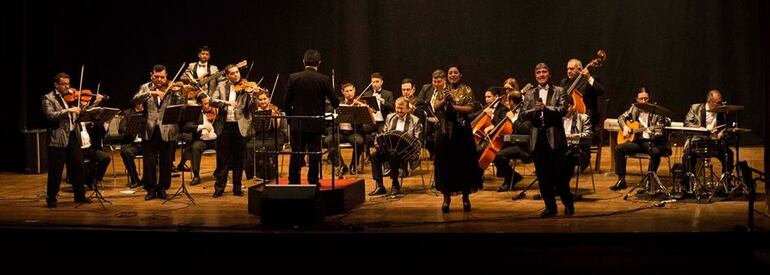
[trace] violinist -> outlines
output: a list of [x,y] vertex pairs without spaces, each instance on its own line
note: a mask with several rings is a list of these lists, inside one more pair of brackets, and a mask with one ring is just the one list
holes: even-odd
[[[103,139],[107,132],[109,125],[109,121],[101,125],[97,125],[92,122],[80,122],[81,130],[81,148],[83,152],[83,158],[89,160],[84,167],[84,184],[91,189],[95,189],[103,182],[103,178],[111,161],[111,156],[103,150]],[[83,111],[96,107],[104,100],[104,95],[95,95],[89,90],[83,89],[78,97]],[[78,100],[74,100],[73,104],[77,104]]]
[[241,180],[243,173],[243,168],[246,139],[253,131],[251,127],[253,96],[253,92],[257,90],[256,83],[249,82],[241,78],[239,68],[232,64],[225,68],[227,80],[219,83],[211,98],[210,105],[218,109],[218,114],[213,124],[217,139],[216,147],[217,155],[217,170],[220,175],[216,175],[215,190],[212,197],[221,197],[224,193],[228,177],[228,171],[233,170],[233,196],[243,196]]
[[219,71],[217,66],[209,63],[211,55],[211,50],[209,47],[204,45],[198,49],[197,58],[198,56],[198,61],[189,64],[181,78],[184,81],[188,81],[198,86],[209,95],[214,91],[219,81],[223,81],[225,79],[213,78],[203,83],[206,77],[215,74]]
[[[579,75],[583,75],[573,89],[582,94],[582,99],[585,105],[586,113],[591,121],[592,125],[598,125],[601,114],[599,113],[598,102],[598,97],[603,95],[605,93],[605,89],[597,79],[590,74],[588,68],[584,68],[581,61],[573,58],[568,61],[567,66],[567,78],[562,79],[559,86],[560,86],[566,89],[572,85]],[[567,91],[568,94],[574,91]]]
[[[518,159],[527,162],[531,162],[528,147],[528,143],[517,142],[513,141],[508,141],[503,143],[502,147],[497,153],[493,161],[496,168],[496,176],[504,178],[503,182],[497,191],[502,192],[511,190],[517,183],[523,179],[522,175],[514,170],[509,161]],[[521,135],[528,135],[530,132],[531,124],[524,120],[519,118],[522,112],[523,102],[522,92],[518,90],[512,90],[506,97],[508,102],[503,102],[511,108],[507,111],[504,118],[510,120],[513,124],[513,130],[512,134]]]
[[[395,195],[400,194],[400,184],[398,179],[399,175],[398,171],[407,160],[403,159],[395,152],[389,152],[381,150],[379,146],[374,146],[378,149],[369,157],[372,163],[372,176],[376,183],[376,189],[369,194],[370,196],[386,194],[386,192],[383,181],[383,171],[382,166],[383,162],[388,162],[391,170],[390,177],[392,181],[392,187],[389,195]],[[383,133],[387,133],[397,131],[407,134],[419,140],[422,133],[422,125],[417,116],[410,114],[409,103],[407,97],[399,97],[395,103],[395,113],[391,114],[386,118]]]
[[[431,100],[431,106],[440,122],[436,130],[434,165],[434,174],[436,182],[436,189],[442,192],[444,199],[441,209],[443,213],[448,213],[452,195],[462,194],[463,206],[463,211],[467,212],[471,210],[469,194],[482,189],[482,171],[477,162],[479,155],[475,148],[473,136],[471,132],[469,114],[474,111],[474,102],[472,90],[467,86],[459,82],[461,75],[458,66],[453,65],[449,67],[450,76],[455,80],[455,86],[448,86],[443,90],[436,90]],[[447,74],[442,70],[436,70],[433,75],[434,79],[437,77],[446,82]]]
[[190,183],[192,185],[197,185],[201,183],[200,172],[200,166],[203,152],[208,149],[215,149],[217,136],[214,130],[213,123],[213,119],[210,119],[211,113],[215,113],[217,109],[210,106],[210,98],[205,94],[201,94],[196,98],[202,107],[201,115],[197,122],[190,122],[185,125],[182,130],[183,132],[190,133],[192,140],[190,145],[184,150],[182,159],[190,159],[192,163],[193,178]]
[[126,135],[126,128],[128,127],[128,120],[127,118],[135,114],[140,114],[144,113],[144,105],[140,103],[141,104],[135,104],[133,108],[126,109],[122,111],[124,119],[120,121],[119,130],[119,134],[127,136],[123,139],[120,151],[121,158],[129,176],[127,187],[134,188],[141,186],[142,183],[137,172],[137,168],[133,160],[138,156],[143,155],[143,140],[142,138],[143,134],[131,135]]
[[[171,186],[171,174],[173,149],[179,135],[179,126],[175,124],[162,124],[164,112],[168,106],[184,104],[187,98],[171,86],[167,78],[167,71],[165,65],[154,65],[150,73],[151,81],[142,85],[133,97],[133,103],[143,104],[144,114],[146,118],[146,129],[142,137],[144,153],[143,164],[145,168],[142,179],[146,193],[145,200],[151,200],[155,198],[167,199],[166,190]],[[156,178],[156,167],[159,167],[159,174]]]
[[417,95],[416,105],[416,112],[420,112],[425,114],[425,147],[428,151],[431,159],[433,159],[434,151],[434,145],[436,129],[438,126],[439,121],[430,103],[435,93],[446,90],[446,73],[442,70],[437,70],[432,73],[432,83],[423,85],[420,91]]
[[[255,134],[250,136],[249,140],[246,144],[247,151],[245,163],[246,178],[250,179],[256,176],[263,179],[271,179],[276,177],[276,164],[278,159],[278,155],[260,154],[254,152],[263,151],[275,151],[283,146],[288,141],[287,134],[287,124],[285,120],[280,118],[273,118],[271,119],[265,119],[261,125],[258,121],[256,124],[265,126],[263,129],[257,128],[254,129]],[[272,104],[267,90],[260,90],[255,93],[257,103],[255,106],[257,112],[268,111],[274,116],[283,116],[284,114],[277,106]]]
[[550,68],[544,63],[538,63],[535,67],[536,86],[528,92],[524,92],[524,110],[519,119],[524,119],[530,121],[536,129],[532,130],[530,136],[531,155],[534,161],[541,195],[545,205],[545,210],[541,213],[540,218],[550,217],[557,214],[557,207],[554,190],[558,192],[565,209],[565,215],[570,216],[574,214],[574,201],[569,189],[569,183],[564,181],[565,169],[565,158],[567,143],[562,118],[566,113],[568,94],[563,88],[550,84],[551,76]]
[[90,203],[90,199],[86,198],[83,183],[83,157],[81,149],[80,124],[75,122],[81,110],[79,106],[70,104],[65,101],[64,97],[70,95],[70,76],[65,73],[58,73],[54,78],[54,90],[43,96],[41,100],[43,113],[48,122],[47,149],[48,159],[48,172],[46,192],[46,207],[57,207],[57,198],[60,187],[63,169],[66,162],[70,181],[74,191],[74,202],[79,203]]
[[[332,164],[336,166],[340,165],[341,153],[337,146],[341,143],[349,143],[353,145],[353,154],[349,168],[343,163],[340,172],[344,174],[349,171],[351,175],[356,175],[357,160],[364,151],[364,134],[366,131],[365,127],[373,127],[370,125],[357,125],[347,122],[339,122],[339,129],[338,140],[334,142],[330,127],[324,140],[324,145],[328,148],[332,148],[330,155]],[[356,93],[356,88],[352,83],[347,82],[342,85],[342,92],[343,96],[340,100],[340,106],[367,106],[366,103],[355,97]],[[345,121],[345,118],[340,118],[340,120]]]
[[375,121],[377,127],[376,132],[381,132],[384,125],[384,118],[394,111],[394,103],[395,99],[393,93],[390,91],[382,88],[384,81],[382,74],[378,72],[375,72],[370,75],[371,85],[371,90],[364,91],[362,96],[374,96],[376,99],[378,107],[378,111],[374,112]]

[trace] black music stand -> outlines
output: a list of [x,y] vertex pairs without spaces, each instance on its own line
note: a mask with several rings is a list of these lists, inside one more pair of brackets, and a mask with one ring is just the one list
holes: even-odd
[[[262,132],[262,138],[264,141],[264,133],[270,129],[270,121],[277,121],[277,119],[271,117],[273,111],[269,110],[263,110],[261,111],[256,111],[252,114],[251,127],[257,131]],[[252,164],[253,174],[256,180],[257,162],[257,153],[259,150],[256,146],[256,138],[257,134],[256,133],[252,143],[254,150],[253,152],[254,156],[252,160]],[[267,175],[268,153],[263,151],[258,154],[262,156],[263,170],[264,168],[263,175]],[[278,146],[277,144],[278,140],[275,136],[274,143],[274,151],[277,150]],[[263,178],[262,180],[262,184],[267,184],[267,179]],[[276,175],[278,174],[276,170]]]
[[[165,113],[164,111],[162,124],[166,125],[171,124],[175,124],[181,126],[189,122],[196,122],[202,117],[202,106],[194,105],[174,105],[166,108]],[[186,188],[184,176],[184,172],[182,172],[181,179],[182,183],[175,193],[165,201],[162,203],[164,204],[183,194],[195,205],[194,200],[189,193]]]
[[364,96],[360,98],[362,99],[361,100],[365,101],[368,106],[372,108],[375,112],[378,111],[380,111],[379,105],[377,100],[376,97],[372,96]]
[[[94,107],[96,108],[91,108],[85,111],[85,115],[81,115],[77,120],[79,122],[91,122],[95,125],[101,125],[110,120],[121,111],[118,109],[110,108]],[[89,195],[88,199],[96,199],[101,204],[102,208],[106,208],[104,202],[111,204],[113,204],[105,198],[99,190],[99,186],[96,184],[94,184],[93,192]],[[76,205],[79,206],[83,203]]]
[[[360,125],[367,124],[375,125],[374,119],[367,106],[338,106],[338,112],[337,123],[350,123],[353,129],[355,135],[356,131],[356,125]],[[339,135],[337,135],[338,139],[336,141],[335,147],[337,152],[334,154],[338,154],[340,166],[344,162],[341,156],[341,152],[339,148]],[[358,156],[355,144],[353,144],[353,158],[356,158]],[[356,159],[356,164],[359,165],[359,160]]]

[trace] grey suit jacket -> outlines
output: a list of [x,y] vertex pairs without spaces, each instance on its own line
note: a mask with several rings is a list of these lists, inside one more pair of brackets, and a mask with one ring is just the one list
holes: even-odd
[[[691,105],[691,106],[685,119],[684,124],[687,127],[706,127],[706,103],[700,103]],[[725,118],[724,113],[718,113],[716,117],[717,119],[717,125],[721,125],[725,124]]]
[[[201,76],[197,74],[198,62],[194,62],[187,65],[184,73],[181,77],[182,80],[186,80],[190,78],[188,78],[188,73],[198,80]],[[215,90],[218,83],[224,81],[224,77],[220,76],[220,77],[212,79],[205,83],[199,83],[202,85],[206,85],[206,91],[209,96],[211,96],[213,91]],[[208,63],[207,71],[209,76],[215,74],[219,71],[217,66],[212,64]]]
[[177,140],[179,133],[179,125],[175,124],[162,125],[164,112],[168,106],[185,104],[186,98],[179,93],[167,92],[159,105],[158,104],[156,98],[149,93],[150,92],[157,89],[151,81],[140,86],[139,91],[134,95],[133,100],[134,103],[142,103],[144,106],[144,114],[147,120],[145,134],[142,138],[145,140],[150,140],[154,132],[156,126],[159,127],[162,140],[169,142]]
[[[418,117],[409,113],[406,117],[404,128],[404,132],[416,138],[418,141],[421,140],[423,128]],[[398,117],[396,113],[391,113],[385,120],[385,124],[383,128],[383,132],[387,133],[396,130]]]
[[[49,122],[47,127],[48,131],[48,146],[53,147],[63,148],[67,147],[69,140],[69,136],[70,120],[63,102],[59,97],[58,93],[54,90],[43,96],[41,100],[43,110],[45,117]],[[80,123],[74,122],[74,129],[78,138],[78,147],[80,147]],[[73,122],[77,117],[73,115]]]
[[589,137],[593,135],[592,125],[589,118],[589,115],[575,112],[572,116],[572,124],[571,129],[567,132],[571,134],[577,134],[581,137]]
[[545,105],[549,107],[543,110],[544,125],[541,125],[540,112],[534,109],[538,92],[535,87],[527,91],[521,91],[525,94],[523,102],[523,112],[520,116],[529,121],[535,126],[540,126],[531,128],[530,135],[530,152],[535,150],[539,130],[541,129],[545,131],[550,148],[554,150],[566,148],[567,144],[566,137],[563,126],[562,118],[566,113],[568,98],[567,94],[561,86],[549,85],[548,90],[548,96]]
[[[256,101],[253,98],[252,94],[244,92],[238,92],[236,96],[237,107],[233,109],[236,122],[238,123],[239,131],[242,137],[246,137],[252,133],[251,125],[251,121],[254,107],[250,106]],[[219,108],[218,114],[213,124],[217,136],[221,135],[226,122],[228,104],[227,103],[229,95],[231,83],[230,81],[224,81],[219,83],[211,96],[210,104],[215,107]]]

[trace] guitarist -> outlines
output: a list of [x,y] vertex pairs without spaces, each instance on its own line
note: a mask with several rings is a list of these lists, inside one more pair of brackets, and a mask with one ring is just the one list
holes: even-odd
[[[566,91],[571,94],[575,90],[582,95],[582,99],[586,110],[584,113],[588,115],[592,125],[599,125],[600,115],[598,108],[598,97],[603,95],[606,92],[604,88],[597,79],[592,76],[587,68],[583,68],[582,62],[577,59],[569,59],[567,66],[567,78],[562,79],[559,86],[566,88],[570,87],[580,74],[582,76],[578,83],[574,86],[573,91]],[[579,109],[577,113],[582,113]]]
[[[661,131],[655,131],[654,128],[650,128],[637,134],[633,141],[620,144],[615,148],[614,156],[616,173],[618,177],[617,182],[609,189],[614,190],[626,189],[627,185],[625,178],[626,166],[626,156],[638,153],[645,153],[650,155],[650,160],[648,168],[649,171],[657,171],[660,161],[661,155],[671,155],[671,149],[668,145]],[[634,129],[650,127],[661,127],[670,125],[671,121],[670,118],[644,111],[632,105],[629,109],[618,117],[618,121],[622,130],[622,134],[626,136],[630,135]],[[641,103],[647,103],[650,99],[650,91],[645,87],[640,87],[636,92],[636,102]]]
[[[217,66],[209,63],[211,51],[208,46],[203,46],[198,49],[198,62],[189,63],[181,79],[184,81],[201,80],[207,76],[215,74],[219,71]],[[210,96],[214,96],[212,94],[215,90],[219,81],[225,81],[224,76],[219,78],[213,78],[205,83],[199,83],[204,91]]]

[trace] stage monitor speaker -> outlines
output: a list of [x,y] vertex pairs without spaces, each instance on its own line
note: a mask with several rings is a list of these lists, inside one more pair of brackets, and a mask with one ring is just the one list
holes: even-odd
[[23,130],[25,141],[25,165],[24,172],[31,174],[41,174],[47,172],[47,129],[34,129],[32,130]]
[[267,184],[264,189],[264,193],[261,198],[260,215],[262,225],[284,225],[288,226],[299,225],[309,225],[321,223],[323,218],[318,197],[318,193],[315,185],[287,185]]

